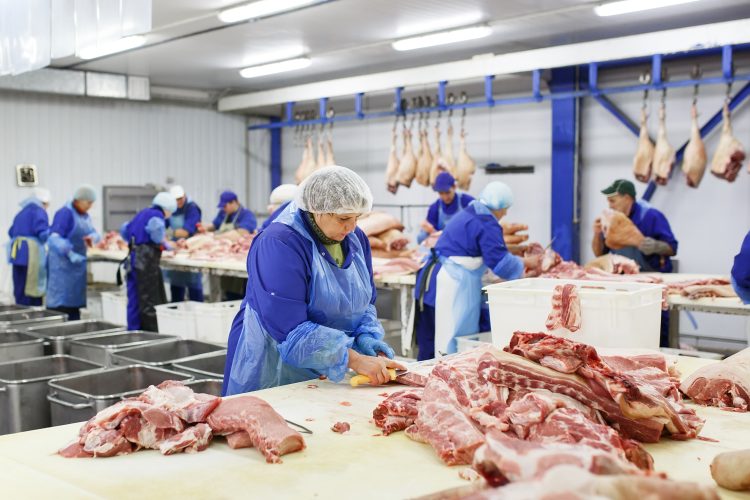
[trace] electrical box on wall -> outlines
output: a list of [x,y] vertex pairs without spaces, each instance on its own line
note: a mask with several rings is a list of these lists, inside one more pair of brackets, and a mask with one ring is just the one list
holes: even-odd
[[37,169],[36,165],[30,164],[17,164],[16,167],[16,173],[17,185],[20,187],[34,186],[38,185],[38,178]]

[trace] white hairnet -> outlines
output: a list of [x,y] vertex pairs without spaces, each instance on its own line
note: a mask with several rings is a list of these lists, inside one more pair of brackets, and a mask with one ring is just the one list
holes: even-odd
[[174,185],[176,186],[171,187],[169,192],[170,192],[175,199],[177,199],[181,198],[185,196],[185,192],[183,187],[179,185]]
[[275,205],[279,205],[294,199],[298,188],[296,184],[283,184],[278,186],[271,192],[270,197],[270,204]]
[[37,187],[33,189],[33,196],[38,200],[43,203],[49,203],[51,198],[51,194],[49,190],[41,187]]
[[74,200],[87,201],[93,202],[97,200],[96,191],[94,187],[85,183],[77,188],[74,194]]
[[513,202],[513,193],[510,187],[504,183],[499,181],[494,181],[487,184],[480,194],[479,201],[492,210],[498,210],[512,207]]
[[298,188],[295,198],[295,202],[300,209],[313,213],[334,213],[338,214],[355,213],[360,214],[370,212],[372,208],[373,197],[369,187],[359,175],[350,169],[340,166],[329,166],[316,171],[304,180]]
[[171,213],[175,212],[177,208],[177,203],[175,197],[169,192],[159,192],[153,199],[152,204],[161,207],[162,209]]

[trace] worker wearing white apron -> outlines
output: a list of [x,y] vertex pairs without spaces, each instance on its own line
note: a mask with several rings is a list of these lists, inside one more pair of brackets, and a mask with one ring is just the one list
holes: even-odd
[[433,190],[438,193],[439,198],[429,207],[426,219],[421,224],[421,229],[417,237],[417,242],[421,243],[430,235],[438,231],[442,231],[450,220],[458,213],[467,207],[474,198],[466,193],[457,192],[455,179],[449,172],[441,172],[436,178],[433,186]]
[[418,313],[416,331],[419,350],[418,359],[430,359],[436,354],[447,354],[456,352],[456,337],[478,333],[481,302],[482,276],[487,268],[502,279],[509,280],[521,278],[525,267],[534,267],[538,264],[539,256],[521,258],[511,254],[505,245],[502,228],[499,222],[513,203],[513,193],[505,183],[495,181],[489,184],[483,190],[479,199],[474,201],[448,223],[418,276],[415,292]]

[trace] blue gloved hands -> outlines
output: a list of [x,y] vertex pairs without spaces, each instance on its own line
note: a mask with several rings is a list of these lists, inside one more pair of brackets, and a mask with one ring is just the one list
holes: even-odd
[[174,248],[175,247],[166,240],[164,240],[161,245],[162,249],[165,251],[172,251]]
[[395,355],[394,351],[388,344],[381,340],[376,339],[372,336],[368,334],[361,334],[354,340],[358,351],[365,355],[372,356],[377,356],[379,352],[384,354],[392,360]]
[[85,261],[86,257],[83,255],[72,251],[70,252],[69,252],[67,256],[71,263],[76,264],[78,264]]

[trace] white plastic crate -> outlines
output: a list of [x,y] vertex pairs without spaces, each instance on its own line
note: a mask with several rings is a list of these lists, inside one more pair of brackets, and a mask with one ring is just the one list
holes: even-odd
[[101,301],[102,319],[115,324],[125,326],[127,325],[127,295],[125,291],[118,291],[114,292],[101,292]]
[[574,333],[559,329],[549,333],[598,347],[635,348],[658,349],[661,317],[662,286],[653,284],[545,279],[535,278],[505,282],[485,287],[488,293],[493,344],[499,347],[507,346],[514,331],[547,332],[545,322],[551,310],[551,300],[555,286],[569,283],[576,284],[581,302],[581,329]]
[[176,335],[184,339],[196,340],[196,320],[198,307],[202,303],[191,301],[170,303],[155,306],[158,328],[158,333]]
[[456,338],[457,346],[457,352],[461,353],[472,349],[492,342],[491,332],[485,332],[483,333],[476,334]]
[[213,303],[198,303],[196,307],[196,331],[197,339],[208,342],[227,344],[229,332],[233,321],[240,308],[242,300],[232,301]]

